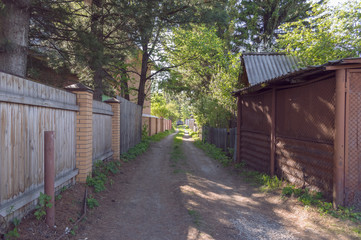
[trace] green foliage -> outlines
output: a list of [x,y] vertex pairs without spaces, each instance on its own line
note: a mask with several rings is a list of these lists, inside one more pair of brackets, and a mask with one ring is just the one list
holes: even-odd
[[288,197],[292,196],[292,195],[294,191],[294,186],[290,185],[288,185],[282,189],[282,196],[284,196]]
[[192,222],[198,227],[200,226],[200,214],[196,211],[192,209],[188,209],[188,213],[191,217],[192,218]]
[[88,208],[91,209],[92,209],[99,206],[99,202],[91,195],[89,195],[89,196],[86,200]]
[[329,214],[334,217],[344,219],[348,219],[354,221],[361,221],[361,212],[355,212],[353,208],[344,207],[340,206],[336,209],[334,209],[333,204],[330,202],[325,201],[322,192],[317,192],[311,191],[305,187],[305,189],[297,188],[294,186],[289,184],[281,190],[284,197],[291,197],[292,195],[298,199],[304,206],[312,206],[316,208],[321,214]]
[[17,239],[21,236],[20,235],[18,231],[18,228],[16,227],[15,226],[12,230],[5,234],[5,240],[10,240]]
[[284,0],[271,0],[267,1],[259,0],[244,0],[234,5],[235,11],[233,14],[235,19],[235,30],[233,36],[237,51],[241,50],[252,51],[271,51],[278,35],[279,26],[284,23],[295,21],[307,17],[306,13],[310,8],[310,3],[306,0],[298,0],[294,1]]
[[146,124],[144,126],[143,124],[142,131],[142,139],[147,138],[149,134],[148,127]]
[[361,1],[350,1],[342,7],[331,8],[326,5],[320,5],[314,4],[313,11],[308,12],[309,17],[305,20],[301,20],[291,23],[284,24],[281,27],[285,34],[281,35],[278,41],[278,47],[280,50],[299,57],[302,61],[303,65],[316,65],[323,64],[331,60],[336,60],[349,57],[357,57],[361,51],[361,40],[358,33],[361,29],[360,19],[361,19]]
[[184,130],[183,128],[179,128],[179,131],[175,136],[173,140],[173,142],[171,156],[170,158],[173,163],[175,163],[177,162],[184,157],[183,150],[182,152],[181,146],[183,142]]
[[240,68],[239,59],[239,54],[233,54],[227,50],[227,46],[226,41],[218,37],[216,28],[203,25],[200,26],[192,25],[190,29],[184,29],[178,28],[173,30],[173,34],[168,38],[166,47],[167,61],[173,65],[177,66],[170,71],[170,76],[162,81],[160,85],[164,91],[180,95],[186,107],[194,117],[198,125],[202,125],[206,124],[213,126],[228,126],[229,120],[233,119],[236,106],[234,98],[231,94],[232,91],[240,87],[238,83],[238,77]]
[[17,228],[20,224],[21,220],[17,219],[19,218],[14,218],[12,222],[13,222],[14,226],[14,228],[6,233],[5,235],[5,239],[8,240],[17,239],[21,236],[20,235],[18,231],[18,228]]
[[358,237],[361,237],[361,228],[353,228],[352,231],[358,235]]
[[139,155],[143,153],[148,149],[150,141],[148,140],[150,139],[145,139],[147,140],[143,140],[138,144],[132,148],[130,149],[126,153],[122,154],[120,158],[125,162],[128,162],[134,159]]
[[152,105],[151,110],[151,114],[158,117],[169,119],[173,121],[176,121],[176,119],[179,119],[180,115],[177,105],[174,101],[170,101],[166,99],[162,93],[153,93],[152,96],[151,101]]
[[105,184],[106,184],[108,180],[108,176],[111,174],[115,174],[119,172],[119,168],[121,167],[121,163],[118,161],[96,161],[94,165],[95,165],[95,168],[93,169],[92,176],[88,176],[86,182],[88,186],[94,187],[94,191],[97,193],[98,192],[104,191],[106,189]]
[[274,176],[272,177],[266,174],[255,171],[254,171],[247,169],[242,169],[241,167],[241,175],[245,177],[247,181],[251,181],[261,185],[261,190],[266,191],[279,189],[282,186],[283,182],[283,181],[276,176]]
[[55,198],[56,202],[57,201],[62,199],[62,195],[60,194],[58,194]]
[[146,151],[149,147],[150,142],[155,141],[159,141],[173,132],[175,131],[173,130],[166,130],[166,131],[159,133],[149,137],[150,136],[144,136],[141,142],[132,148],[128,150],[129,151],[121,155],[121,160],[125,162],[128,162],[134,159],[138,156]]
[[51,196],[45,194],[41,192],[40,191],[40,195],[38,199],[38,205],[34,208],[36,208],[36,212],[35,210],[34,214],[37,220],[41,220],[46,214],[46,208],[50,208],[54,205],[51,202]]
[[93,186],[96,193],[99,192],[103,191],[106,189],[105,185],[107,180],[107,176],[103,173],[99,173],[93,172],[93,177],[88,176],[86,182],[88,186]]
[[78,226],[72,226],[74,227],[70,230],[70,234],[74,236],[76,235],[76,231],[78,228]]
[[219,148],[218,148],[214,145],[213,144],[205,143],[199,140],[195,140],[194,142],[195,146],[201,149],[209,156],[214,159],[218,161],[225,167],[229,166],[231,164],[232,160],[232,159],[227,156],[225,152],[224,152]]

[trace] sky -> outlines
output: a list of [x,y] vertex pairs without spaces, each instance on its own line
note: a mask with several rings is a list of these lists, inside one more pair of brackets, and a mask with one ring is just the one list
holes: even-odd
[[329,4],[333,6],[335,6],[339,4],[340,3],[344,3],[348,1],[346,0],[329,0]]

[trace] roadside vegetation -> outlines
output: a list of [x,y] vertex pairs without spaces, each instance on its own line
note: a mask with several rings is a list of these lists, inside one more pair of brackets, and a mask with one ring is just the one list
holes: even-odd
[[178,162],[179,164],[180,160],[184,159],[184,154],[181,148],[182,142],[183,142],[184,130],[183,126],[181,126],[178,128],[178,132],[175,136],[173,140],[171,155],[170,157],[171,165],[174,169],[173,173],[179,173],[183,171],[179,168]]
[[216,160],[222,164],[222,166],[226,167],[231,165],[232,161],[232,159],[223,151],[221,149],[216,147],[215,145],[211,144],[201,141],[199,137],[198,138],[198,133],[192,131],[188,129],[189,134],[194,140],[194,145],[199,148],[203,150],[208,156]]

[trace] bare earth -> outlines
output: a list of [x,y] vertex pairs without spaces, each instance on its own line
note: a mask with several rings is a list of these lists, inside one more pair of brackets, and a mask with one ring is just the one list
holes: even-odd
[[247,182],[234,170],[221,167],[216,161],[209,158],[200,150],[193,145],[190,138],[186,135],[182,146],[184,158],[176,162],[170,160],[170,153],[172,149],[173,134],[159,142],[153,144],[147,152],[132,162],[124,166],[122,173],[113,178],[114,184],[108,186],[106,191],[96,196],[100,204],[98,208],[88,213],[87,220],[81,223],[74,236],[68,235],[62,239],[77,239],[138,240],[184,240],[207,239],[227,240],[238,239],[357,239],[351,229],[355,225],[326,216],[320,216],[317,212],[305,209],[294,199],[281,199],[279,194],[273,193],[263,193],[255,186]]

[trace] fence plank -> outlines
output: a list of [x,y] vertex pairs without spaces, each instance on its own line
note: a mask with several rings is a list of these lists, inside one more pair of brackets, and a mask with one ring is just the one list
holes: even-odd
[[124,99],[118,96],[117,95],[117,99],[120,100],[120,135],[121,133],[120,140],[120,152],[123,153],[127,152],[131,148],[133,147],[141,141],[142,130],[141,125],[142,127],[142,107],[138,105]]
[[[75,122],[77,108],[75,95],[67,92],[30,81],[25,79],[0,72],[0,174],[0,209],[27,194],[43,184],[43,149],[44,141],[43,137],[44,131],[55,130],[55,144],[56,176],[61,178],[66,172],[74,171],[75,167]],[[17,204],[17,208],[22,207]]]
[[93,154],[92,158],[94,162],[98,160],[104,160],[112,155],[111,143],[112,137],[112,117],[113,113],[109,104],[97,101],[93,101],[93,141],[92,139],[93,147]]

